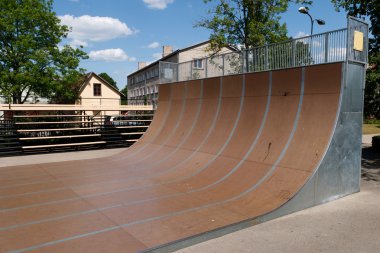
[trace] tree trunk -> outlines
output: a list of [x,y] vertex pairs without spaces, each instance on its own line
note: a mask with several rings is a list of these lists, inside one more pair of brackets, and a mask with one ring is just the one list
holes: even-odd
[[22,104],[22,94],[18,93],[20,94],[13,94],[13,104]]

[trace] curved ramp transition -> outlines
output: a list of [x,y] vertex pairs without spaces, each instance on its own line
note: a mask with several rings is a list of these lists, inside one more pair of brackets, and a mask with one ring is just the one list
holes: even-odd
[[[135,252],[148,250],[167,251],[201,240],[270,218],[273,213],[277,215],[301,208],[287,206],[287,203],[301,201],[297,194],[306,183],[314,179],[328,154],[340,148],[330,149],[337,128],[342,127],[341,112],[344,86],[345,63],[336,63],[299,68],[229,76],[161,85],[159,107],[150,128],[140,141],[126,151],[109,158],[14,167],[0,169],[1,180],[0,189],[1,196],[0,243],[1,252]],[[354,181],[349,190],[343,189],[320,200],[315,195],[308,206],[359,190]],[[314,195],[308,190],[303,196]]]

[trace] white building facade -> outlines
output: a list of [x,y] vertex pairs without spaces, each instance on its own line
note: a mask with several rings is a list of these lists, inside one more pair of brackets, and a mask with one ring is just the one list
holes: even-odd
[[[206,41],[186,48],[173,51],[172,46],[163,46],[163,53],[162,58],[148,65],[140,61],[138,65],[138,70],[128,76],[128,104],[141,103],[150,103],[156,101],[158,97],[158,85],[160,82],[160,75],[170,76],[173,75],[178,75],[178,68],[176,72],[162,73],[163,69],[160,64],[165,63],[171,64],[169,63],[177,64],[189,62],[189,68],[191,68],[190,72],[195,73],[205,68],[205,60],[210,54],[209,50],[210,41]],[[217,55],[224,54],[236,51],[233,47],[224,47]]]

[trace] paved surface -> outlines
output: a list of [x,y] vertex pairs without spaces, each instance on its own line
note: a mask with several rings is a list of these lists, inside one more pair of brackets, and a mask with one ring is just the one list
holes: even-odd
[[24,156],[4,157],[0,158],[0,167],[4,167],[24,165],[37,164],[68,161],[81,160],[106,157],[119,153],[127,149],[125,148],[118,149],[106,149],[85,151],[69,152],[64,152],[47,154],[31,155]]
[[364,144],[371,145],[372,141],[372,137],[379,135],[380,135],[380,134],[370,134],[368,135],[363,135],[362,138],[362,143]]

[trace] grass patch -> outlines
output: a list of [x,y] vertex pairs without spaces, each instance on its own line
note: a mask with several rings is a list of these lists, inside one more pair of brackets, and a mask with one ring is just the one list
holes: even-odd
[[380,123],[376,124],[363,124],[363,134],[380,134]]
[[380,125],[380,119],[364,119],[364,124],[375,124]]

